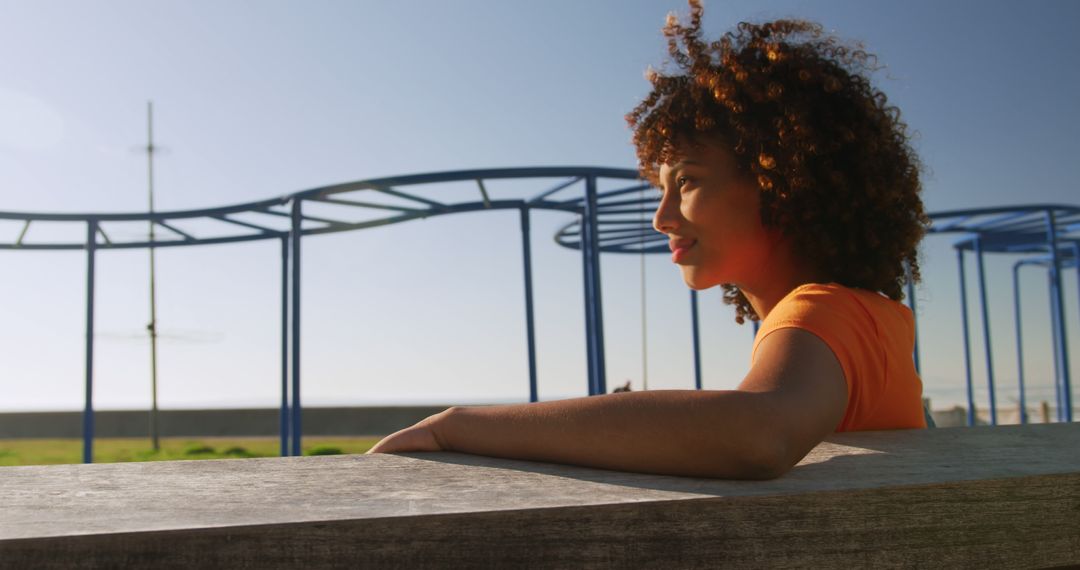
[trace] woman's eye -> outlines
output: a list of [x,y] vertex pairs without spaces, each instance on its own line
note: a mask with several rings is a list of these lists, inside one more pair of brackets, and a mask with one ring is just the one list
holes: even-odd
[[676,186],[678,189],[682,189],[691,182],[690,178],[685,176],[681,176],[676,179]]

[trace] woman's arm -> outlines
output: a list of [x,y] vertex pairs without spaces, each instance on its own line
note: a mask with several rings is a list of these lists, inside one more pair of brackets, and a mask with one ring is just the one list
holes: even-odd
[[797,329],[781,329],[764,338],[758,349],[758,360],[736,391],[682,391],[668,390],[622,393],[532,404],[452,408],[385,438],[371,450],[375,453],[386,452],[449,450],[490,456],[556,462],[619,470],[680,475],[729,478],[772,478],[786,472],[839,424],[846,406],[847,390],[841,367],[828,347],[813,334]]

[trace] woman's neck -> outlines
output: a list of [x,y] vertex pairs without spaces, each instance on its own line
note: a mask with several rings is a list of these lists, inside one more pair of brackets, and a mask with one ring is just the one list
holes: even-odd
[[819,272],[809,268],[805,262],[796,258],[788,241],[784,240],[778,244],[771,253],[770,258],[763,263],[759,278],[753,283],[738,285],[740,289],[762,321],[772,310],[787,294],[800,285],[827,281]]

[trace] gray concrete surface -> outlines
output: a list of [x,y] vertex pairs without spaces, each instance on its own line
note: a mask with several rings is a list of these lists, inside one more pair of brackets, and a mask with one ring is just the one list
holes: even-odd
[[900,567],[995,568],[1052,567],[1080,562],[1080,423],[1007,427],[850,433],[830,437],[784,477],[766,482],[721,481],[626,473],[445,453],[0,468],[0,559],[16,567],[91,568],[122,567],[202,568],[355,567],[577,567]]

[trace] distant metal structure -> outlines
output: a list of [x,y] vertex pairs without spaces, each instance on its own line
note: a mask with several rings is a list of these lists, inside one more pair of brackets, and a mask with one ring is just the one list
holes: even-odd
[[961,306],[963,318],[965,364],[968,406],[968,425],[975,424],[975,407],[971,369],[970,344],[967,314],[967,294],[964,262],[966,252],[975,254],[986,361],[990,419],[991,424],[997,424],[997,411],[985,275],[983,258],[985,253],[1002,253],[1026,256],[1013,264],[1013,277],[1021,414],[1021,421],[1026,422],[1020,299],[1019,268],[1035,264],[1046,269],[1048,278],[1052,341],[1054,357],[1054,379],[1057,421],[1073,422],[1072,390],[1061,272],[1071,266],[1080,267],[1077,262],[1080,245],[1080,207],[1061,205],[1030,205],[943,212],[933,215],[935,233],[956,233],[964,236],[953,245],[956,251],[961,285]]
[[[0,220],[13,220],[24,224],[15,241],[0,241],[0,250],[83,250],[87,252],[85,401],[83,462],[92,462],[94,425],[93,388],[95,259],[100,250],[169,248],[275,239],[281,243],[281,455],[300,455],[302,430],[300,321],[301,317],[301,257],[303,237],[364,229],[449,214],[494,210],[519,210],[522,235],[530,401],[538,400],[533,306],[530,216],[532,210],[561,211],[576,216],[585,230],[581,242],[586,333],[588,394],[606,393],[599,253],[599,201],[648,189],[635,170],[572,166],[455,171],[380,178],[316,188],[273,199],[215,208],[166,212],[65,214],[0,212]],[[528,199],[499,199],[488,192],[494,181],[531,181],[544,189]],[[65,239],[33,240],[29,228],[37,221],[85,229],[80,238],[77,231]],[[443,185],[455,183],[474,184],[475,198],[454,203],[435,195]],[[133,222],[146,223],[164,231],[145,237],[126,237],[112,230]],[[318,216],[305,212],[305,205],[319,209]]]
[[[1031,266],[1042,267],[1047,273],[1051,289],[1051,317],[1055,317],[1060,306],[1055,300],[1053,269],[1053,261],[1049,255],[1018,260],[1013,265],[1014,314],[1016,324],[1016,341],[1018,376],[1018,396],[1021,415],[1021,423],[1028,423],[1023,350],[1021,296],[1019,271],[1022,267]],[[1060,412],[1063,405],[1062,400],[1071,400],[1071,390],[1067,356],[1067,352],[1059,352],[1066,339],[1057,336],[1059,330],[1055,327],[1052,331],[1055,369],[1055,386],[1061,385],[1064,389],[1056,389],[1058,420],[1072,421],[1071,406],[1066,406],[1068,413],[1063,416]],[[1070,267],[1078,270],[1078,282],[1080,282],[1080,242],[1072,241],[1068,249],[1061,250],[1059,260],[1061,271]]]
[[[207,209],[166,212],[96,214],[0,213],[0,219],[24,223],[16,241],[0,241],[0,250],[83,250],[87,251],[86,370],[84,421],[84,462],[92,462],[95,257],[99,250],[179,247],[276,239],[281,243],[281,455],[301,454],[302,418],[300,361],[301,263],[302,238],[313,235],[359,230],[448,214],[494,210],[519,210],[522,237],[530,401],[538,400],[532,286],[530,213],[533,209],[567,212],[575,217],[555,234],[556,243],[582,252],[588,394],[606,394],[599,253],[668,253],[667,237],[652,230],[650,215],[660,199],[634,170],[576,166],[452,171],[381,178],[315,188],[268,200]],[[963,237],[955,243],[960,266],[969,424],[975,421],[963,254],[973,250],[977,260],[992,423],[997,423],[983,255],[988,252],[1027,255],[1015,267],[1035,265],[1047,268],[1049,279],[1059,421],[1072,421],[1071,391],[1060,271],[1070,265],[1080,267],[1080,206],[1033,205],[940,212],[932,215],[931,233],[959,233]],[[53,222],[85,228],[85,237],[41,242],[26,239],[32,222]],[[525,199],[496,199],[487,190],[495,181],[543,182],[543,190]],[[107,228],[132,222],[146,222],[166,231],[161,237],[112,239]],[[702,388],[697,293],[690,291],[696,388]],[[445,184],[474,184],[474,199],[454,202],[431,195]],[[912,311],[917,314],[912,286],[907,291]],[[305,211],[305,205],[319,208],[318,216]],[[914,357],[918,367],[919,357],[917,340]],[[1018,352],[1023,352],[1018,329]]]

